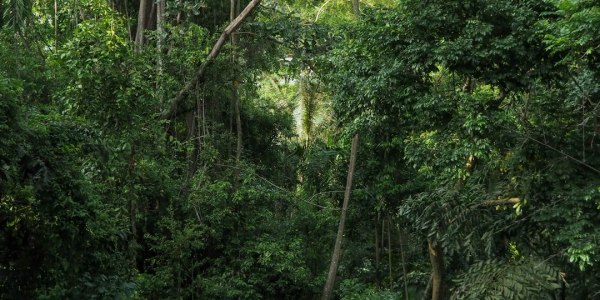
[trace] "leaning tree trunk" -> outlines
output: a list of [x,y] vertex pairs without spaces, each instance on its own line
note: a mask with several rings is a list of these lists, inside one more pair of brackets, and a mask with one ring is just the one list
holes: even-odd
[[[358,146],[358,133],[356,133],[352,139],[352,147],[350,151],[350,164],[348,168],[348,177],[346,181],[346,191],[344,194],[344,202],[342,206],[342,213],[340,217],[340,222],[338,226],[338,231],[335,240],[335,245],[333,249],[333,254],[331,258],[331,263],[329,266],[329,272],[327,275],[327,280],[323,289],[323,294],[320,300],[330,300],[333,292],[333,287],[335,283],[335,279],[342,249],[342,239],[344,235],[344,227],[346,223],[346,212],[348,209],[348,203],[350,199],[350,194],[352,190],[352,178],[354,175],[354,167],[356,163],[356,153]],[[353,4],[358,10],[358,0],[353,0]],[[355,13],[356,20],[359,16],[358,13]]]
[[227,39],[242,23],[247,16],[257,7],[261,0],[252,0],[244,9],[224,30],[215,44],[214,44],[212,49],[205,61],[201,64],[194,77],[185,84],[184,86],[170,102],[170,107],[162,115],[163,118],[172,118],[178,115],[178,106],[197,83],[203,82],[204,78],[205,72],[209,64],[211,64],[220,52]]
[[351,193],[351,189],[357,155],[358,141],[358,134],[355,134],[352,140],[349,168],[341,215],[336,239],[334,249],[327,279],[322,296],[321,300],[330,300],[333,290],[338,267],[341,255],[341,246],[343,237],[348,205]]
[[[322,296],[321,300],[329,300],[332,295],[341,254],[341,247],[348,204],[351,192],[351,188],[355,165],[356,160],[359,137],[357,132],[352,139],[352,143],[350,159],[349,168],[343,205],[334,248],[327,279]],[[358,8],[358,0],[353,0],[353,4]],[[356,13],[355,13],[356,20],[360,16]]]

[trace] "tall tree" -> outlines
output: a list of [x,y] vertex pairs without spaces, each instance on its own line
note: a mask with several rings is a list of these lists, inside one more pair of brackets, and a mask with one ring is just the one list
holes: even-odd
[[348,206],[352,189],[352,183],[353,179],[358,147],[359,137],[356,133],[352,139],[349,165],[346,185],[342,209],[340,217],[336,239],[327,278],[323,291],[321,299],[323,300],[327,300],[331,299],[341,255],[341,247],[343,239]]
[[[344,230],[347,212],[348,204],[350,198],[352,181],[353,178],[359,138],[359,134],[357,132],[353,137],[352,142],[350,158],[349,168],[342,210],[338,227],[338,230],[335,243],[329,270],[321,300],[328,300],[331,298],[335,282],[338,267],[341,256],[341,246],[344,234]],[[359,19],[358,6],[358,0],[353,0],[355,18]]]

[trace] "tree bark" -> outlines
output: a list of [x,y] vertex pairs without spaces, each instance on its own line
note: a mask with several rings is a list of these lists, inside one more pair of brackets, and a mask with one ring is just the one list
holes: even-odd
[[144,39],[144,35],[143,34],[146,27],[146,13],[148,5],[149,0],[140,0],[140,2],[138,14],[138,21],[135,40],[135,48],[137,52],[140,52],[143,48]]
[[399,239],[398,240],[400,247],[401,262],[402,264],[403,277],[404,285],[405,299],[409,299],[408,287],[407,276],[407,272],[405,256],[404,247],[403,230],[399,227],[401,226],[397,225],[398,231],[398,235]]
[[[241,160],[242,146],[242,129],[240,109],[240,100],[238,88],[237,78],[234,78],[233,83],[234,110],[236,119],[236,164],[238,168]],[[236,55],[237,35],[233,31],[231,37],[231,44],[233,45],[232,54],[232,65],[236,65]],[[238,13],[238,9],[236,7],[237,0],[230,0],[230,20],[232,23]],[[236,178],[238,177],[239,169],[236,172]],[[237,75],[234,71],[234,77]]]
[[442,248],[438,245],[433,244],[432,240],[428,240],[428,249],[430,260],[432,267],[432,300],[441,300],[443,296],[444,292],[444,285],[443,281],[444,273],[443,252]]
[[[332,295],[341,254],[341,245],[343,237],[348,204],[351,193],[351,188],[356,160],[359,137],[357,132],[352,139],[351,153],[350,156],[349,169],[344,197],[344,200],[335,244],[327,279],[321,299],[322,300],[329,300]],[[358,10],[358,0],[353,0],[353,4]],[[359,14],[355,12],[355,18],[359,19]],[[383,232],[382,234],[382,241],[383,239]]]
[[250,14],[261,1],[262,0],[252,0],[244,9],[225,29],[222,33],[205,60],[200,66],[193,79],[187,82],[184,86],[172,100],[171,98],[171,104],[169,109],[162,114],[163,118],[174,118],[177,114],[177,107],[192,88],[198,83],[202,82],[206,69],[219,54],[228,37],[240,26],[246,17],[250,15]]
[[321,299],[324,300],[328,300],[331,298],[341,254],[341,246],[343,237],[348,205],[351,193],[352,183],[356,161],[359,138],[358,134],[355,134],[352,140],[349,167],[345,192],[341,215],[333,253],[328,275]]
[[359,0],[352,0],[353,10],[354,15],[356,19],[358,19],[360,15],[359,4]]
[[157,40],[156,48],[157,52],[157,73],[156,88],[157,98],[161,104],[164,100],[164,96],[163,85],[162,83],[164,70],[163,63],[163,56],[164,36],[165,34],[164,27],[165,1],[167,0],[158,0],[156,4],[156,18]]
[[236,147],[236,164],[239,166],[241,158],[243,141],[242,138],[242,126],[241,122],[240,103],[240,99],[237,88],[236,86],[234,92],[235,101],[235,105],[236,125],[237,142]]
[[[157,86],[160,90],[160,82],[163,71],[163,59],[162,59],[164,39],[164,32],[163,19],[165,11],[165,0],[158,0],[157,5],[156,15],[157,27],[157,36],[158,34],[157,43],[157,67],[159,75],[159,81]],[[159,97],[163,95],[161,93]]]
[[388,215],[387,227],[388,229],[387,233],[388,243],[388,268],[389,272],[390,290],[393,286],[393,282],[392,267],[392,255],[391,236],[391,219]]
[[55,47],[54,51],[57,51],[58,47],[58,0],[54,0],[54,23]]
[[427,300],[431,298],[432,282],[432,276],[430,276],[430,277],[427,284],[425,288],[425,291],[421,299],[422,300]]
[[380,250],[379,243],[380,245],[379,238],[379,216],[378,214],[375,224],[375,271],[376,283],[378,287],[381,285],[380,274]]
[[[445,276],[443,258],[443,248],[439,244],[435,244],[430,238],[428,241],[428,250],[432,267],[432,273],[431,277],[432,287],[432,300],[439,300],[443,298],[445,292],[444,277]],[[466,168],[467,173],[471,173],[474,167],[476,161],[474,156],[470,155],[467,159],[465,168]],[[465,179],[461,177],[456,184],[456,190],[459,191],[464,187]],[[469,77],[465,86],[474,86],[474,84],[470,77]],[[465,92],[471,93],[472,89]]]
[[520,198],[507,198],[509,199],[491,200],[487,200],[482,202],[481,205],[486,206],[508,205],[512,205],[520,203]]

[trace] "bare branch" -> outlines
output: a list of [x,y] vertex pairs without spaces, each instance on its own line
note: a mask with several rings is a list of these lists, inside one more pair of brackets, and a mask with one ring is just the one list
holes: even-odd
[[520,203],[520,198],[508,198],[506,199],[492,200],[488,200],[484,201],[479,205],[483,206],[488,206],[507,205],[512,205]]
[[245,8],[225,29],[222,33],[204,62],[200,66],[193,79],[187,82],[184,86],[171,101],[169,110],[162,114],[162,118],[173,118],[177,113],[177,108],[178,106],[190,90],[198,83],[203,81],[206,69],[210,63],[212,63],[219,53],[230,35],[241,25],[244,20],[262,0],[252,0]]

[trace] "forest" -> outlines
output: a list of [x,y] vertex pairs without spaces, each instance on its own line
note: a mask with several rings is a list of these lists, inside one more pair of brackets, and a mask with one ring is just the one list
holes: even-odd
[[35,0],[0,0],[0,299],[432,299],[600,299],[600,0]]

